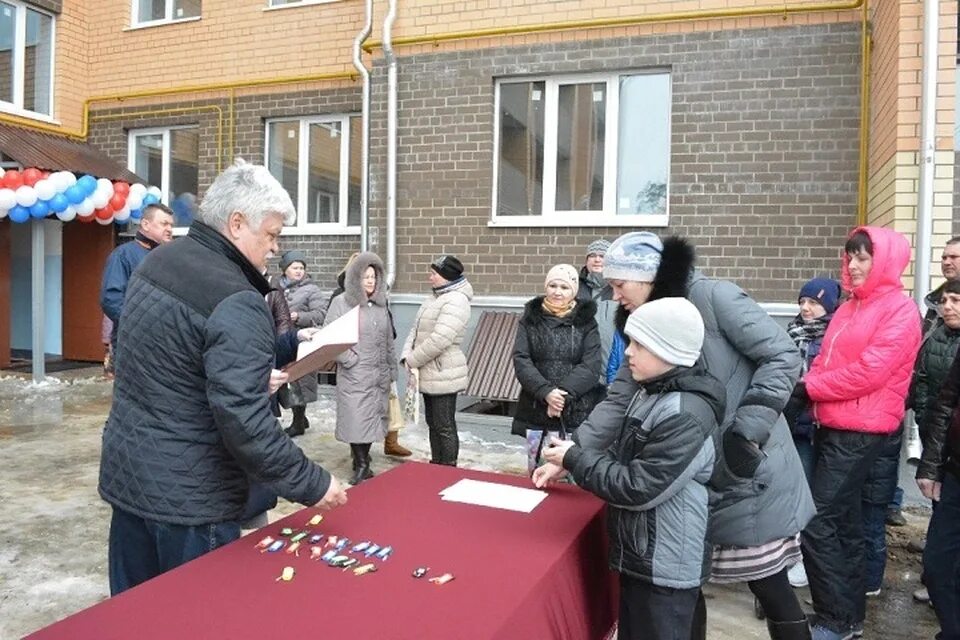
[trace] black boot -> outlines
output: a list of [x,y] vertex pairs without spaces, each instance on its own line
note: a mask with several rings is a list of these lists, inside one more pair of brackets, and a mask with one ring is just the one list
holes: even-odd
[[791,622],[775,622],[768,619],[767,624],[769,635],[772,640],[811,640],[811,633],[808,621],[806,620]]
[[291,408],[293,415],[293,420],[290,426],[284,431],[291,437],[296,437],[304,434],[305,430],[309,428],[309,422],[305,415],[306,407],[304,406],[295,406]]
[[373,477],[373,473],[370,467],[371,461],[369,452],[371,444],[351,444],[351,453],[354,464],[354,473],[349,483],[354,486],[369,478]]

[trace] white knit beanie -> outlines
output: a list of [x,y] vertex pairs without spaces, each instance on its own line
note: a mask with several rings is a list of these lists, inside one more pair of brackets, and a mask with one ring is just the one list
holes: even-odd
[[659,237],[651,232],[631,232],[621,236],[614,241],[608,249],[604,258],[603,277],[608,280],[621,280],[643,282],[653,282],[660,264],[663,245]]
[[700,355],[705,333],[703,320],[700,313],[694,305],[685,298],[675,297],[660,299],[643,304],[631,313],[625,325],[625,334],[669,364],[688,367],[693,366]]
[[548,285],[553,280],[560,280],[571,286],[575,296],[579,287],[579,275],[575,267],[569,264],[557,264],[549,270],[545,279],[544,286]]

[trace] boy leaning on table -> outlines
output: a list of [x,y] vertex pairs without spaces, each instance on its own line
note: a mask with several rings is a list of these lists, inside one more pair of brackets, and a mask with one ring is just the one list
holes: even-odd
[[610,566],[620,574],[619,639],[689,638],[700,588],[709,575],[710,550],[705,540],[708,517],[708,484],[715,462],[714,439],[724,412],[725,388],[698,363],[704,336],[704,323],[696,307],[684,298],[664,298],[644,304],[630,314],[624,330],[631,343],[625,353],[632,376],[641,386],[628,406],[617,440],[606,452],[583,449],[572,442],[555,439],[542,452],[548,463],[536,470],[532,479],[539,488],[567,470],[580,486],[609,502]]

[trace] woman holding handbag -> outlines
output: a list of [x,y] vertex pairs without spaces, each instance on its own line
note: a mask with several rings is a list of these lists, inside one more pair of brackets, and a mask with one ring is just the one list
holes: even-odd
[[416,370],[419,376],[419,388],[423,396],[431,450],[431,463],[456,466],[459,452],[459,440],[455,418],[457,394],[467,388],[468,374],[466,359],[460,347],[471,313],[472,287],[463,274],[463,264],[454,256],[442,255],[429,266],[428,278],[434,295],[422,304],[417,314],[414,325],[404,344],[401,361],[407,366],[409,376]]
[[526,437],[528,446],[528,470],[531,474],[538,465],[541,451],[548,434],[566,436],[573,432],[603,397],[604,389],[600,382],[602,359],[599,332],[595,318],[596,304],[591,300],[576,301],[580,277],[572,265],[560,264],[550,269],[545,280],[545,294],[531,299],[527,304],[518,326],[513,353],[513,364],[521,389],[512,429],[513,434]]

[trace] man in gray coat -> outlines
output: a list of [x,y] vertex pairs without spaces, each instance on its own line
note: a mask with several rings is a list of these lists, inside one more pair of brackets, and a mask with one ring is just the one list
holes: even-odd
[[111,594],[117,594],[238,538],[251,478],[291,501],[327,508],[346,503],[346,493],[335,478],[307,457],[281,430],[270,409],[269,395],[285,381],[286,375],[273,370],[275,354],[274,323],[264,297],[271,289],[262,274],[269,254],[276,253],[282,224],[295,214],[289,195],[265,167],[239,162],[214,180],[187,235],[152,251],[131,278],[120,324],[116,380],[113,402],[103,436],[99,493],[113,508],[109,540],[109,573]]

